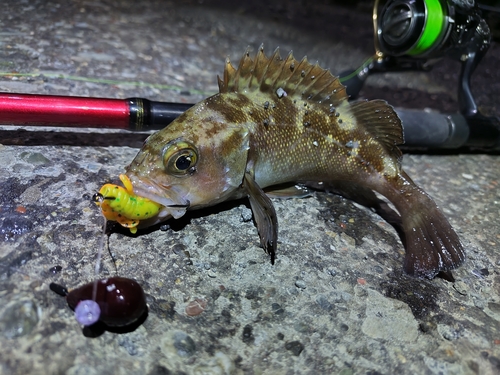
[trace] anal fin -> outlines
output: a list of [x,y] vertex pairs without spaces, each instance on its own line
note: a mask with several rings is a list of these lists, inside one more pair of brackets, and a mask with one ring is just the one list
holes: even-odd
[[395,229],[404,244],[405,240],[401,216],[395,211],[383,200],[377,197],[374,192],[370,189],[354,183],[350,181],[329,181],[320,183],[314,182],[305,182],[305,185],[313,189],[322,190],[335,194],[340,195],[361,205],[371,209],[391,225]]
[[247,192],[253,214],[257,227],[260,238],[261,245],[264,249],[271,257],[271,263],[274,264],[275,258],[275,252],[277,244],[278,232],[278,225],[276,213],[273,205],[270,199],[262,189],[256,182],[254,178],[250,172],[246,172],[244,178],[243,185]]

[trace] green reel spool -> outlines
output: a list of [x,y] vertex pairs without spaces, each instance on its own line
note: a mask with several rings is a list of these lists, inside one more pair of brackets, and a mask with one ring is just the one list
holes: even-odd
[[453,11],[446,1],[440,0],[394,0],[385,2],[380,14],[376,14],[378,7],[378,1],[376,1],[374,10],[377,20],[375,27],[376,39],[379,48],[382,53],[394,56],[408,55],[416,57],[428,56],[440,48],[450,32],[452,21],[450,15]]

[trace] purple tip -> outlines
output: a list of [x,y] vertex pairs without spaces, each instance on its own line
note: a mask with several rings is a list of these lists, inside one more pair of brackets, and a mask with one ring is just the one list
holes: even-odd
[[91,300],[83,300],[78,303],[75,309],[75,316],[77,321],[81,324],[87,326],[91,325],[95,323],[99,320],[100,314],[101,312],[99,306],[95,301]]

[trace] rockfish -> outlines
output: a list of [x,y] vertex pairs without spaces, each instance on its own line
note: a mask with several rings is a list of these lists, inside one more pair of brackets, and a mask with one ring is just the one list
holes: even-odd
[[285,184],[348,186],[352,189],[379,193],[387,198],[399,212],[406,251],[403,269],[410,275],[433,278],[438,272],[457,268],[465,259],[463,248],[456,233],[430,196],[415,184],[401,168],[402,154],[397,145],[404,142],[401,122],[393,108],[382,100],[349,102],[345,87],[330,72],[308,62],[306,58],[298,62],[291,53],[285,58],[281,58],[278,50],[268,59],[261,47],[253,60],[247,49],[236,70],[227,59],[222,80],[218,77],[219,92],[195,105],[162,130],[150,136],[126,171],[136,194],[162,205],[155,222],[181,217],[189,210],[210,206],[229,200],[248,197],[263,248],[274,259],[278,233],[277,217],[271,200],[266,193]]

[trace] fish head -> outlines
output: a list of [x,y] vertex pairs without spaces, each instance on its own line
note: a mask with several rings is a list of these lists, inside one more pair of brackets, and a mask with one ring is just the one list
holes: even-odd
[[229,123],[213,106],[207,106],[206,101],[218,99],[207,98],[187,111],[165,128],[149,137],[145,142],[142,148],[127,169],[126,173],[132,183],[135,194],[149,199],[164,206],[159,213],[157,223],[170,217],[179,218],[189,209],[210,206],[228,199],[237,197],[237,191],[240,190],[245,171],[249,146],[249,130],[240,124]]

